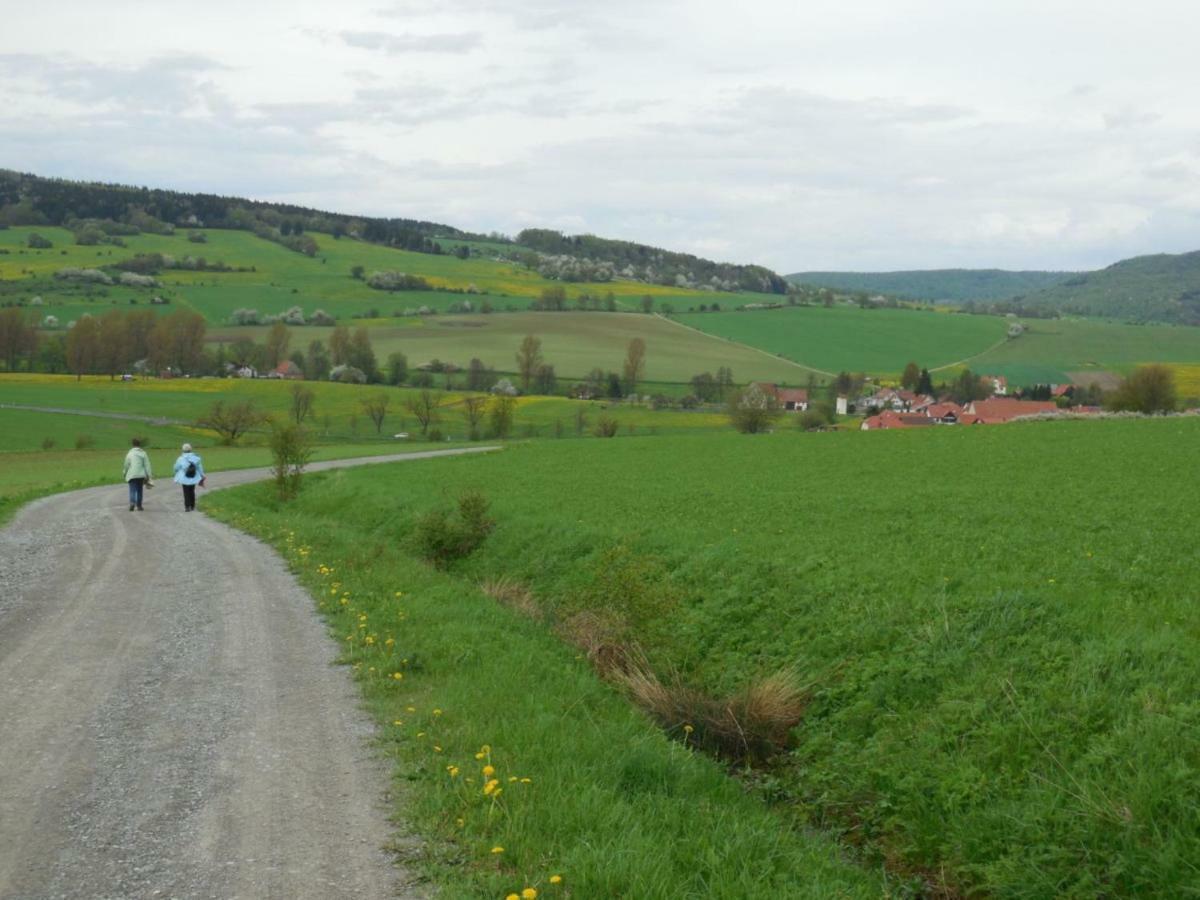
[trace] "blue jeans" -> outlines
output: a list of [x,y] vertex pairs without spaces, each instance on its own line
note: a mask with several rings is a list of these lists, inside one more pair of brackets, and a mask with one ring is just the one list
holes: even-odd
[[143,503],[144,478],[133,478],[128,481],[129,493],[129,502],[131,506],[141,507]]

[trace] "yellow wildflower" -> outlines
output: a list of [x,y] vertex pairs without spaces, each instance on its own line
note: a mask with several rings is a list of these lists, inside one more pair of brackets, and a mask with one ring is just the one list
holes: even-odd
[[486,777],[490,778],[494,774],[495,770],[493,766],[489,765],[485,765],[482,770],[482,774]]
[[496,779],[490,779],[485,785],[483,789],[483,793],[488,796],[496,793],[499,783]]
[[527,887],[522,891],[521,896],[522,900],[536,900],[538,893],[533,887]]
[[504,851],[504,847],[497,845],[492,848],[490,852],[493,854],[502,854]]
[[557,885],[561,883],[563,879],[561,875],[556,874],[549,877],[549,883]]

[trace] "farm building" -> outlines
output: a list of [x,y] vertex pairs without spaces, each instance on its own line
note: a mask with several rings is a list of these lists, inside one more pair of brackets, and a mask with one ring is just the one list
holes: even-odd
[[267,377],[273,379],[302,380],[304,377],[304,373],[296,363],[290,360],[285,360],[269,373]]
[[780,387],[773,383],[757,382],[753,385],[765,393],[774,396],[784,411],[806,411],[809,407],[809,395],[807,389]]
[[965,411],[980,418],[984,424],[993,424],[1007,422],[1020,417],[1060,412],[1058,407],[1053,401],[1030,401],[1004,397],[994,397],[986,400],[974,401],[966,406]]

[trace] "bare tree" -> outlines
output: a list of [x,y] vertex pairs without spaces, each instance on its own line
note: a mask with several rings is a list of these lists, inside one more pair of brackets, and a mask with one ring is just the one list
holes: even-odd
[[313,406],[316,394],[309,388],[301,384],[294,384],[291,388],[291,417],[296,424],[301,424],[307,418],[313,415]]
[[414,415],[420,424],[422,436],[427,434],[430,425],[439,421],[439,413],[440,401],[428,390],[423,390],[418,394],[409,398],[405,402],[406,409]]
[[468,395],[463,398],[463,412],[468,428],[469,440],[478,440],[480,435],[480,425],[486,410],[489,398],[481,395]]
[[646,346],[644,341],[640,338],[634,338],[629,342],[623,371],[626,393],[633,393],[636,389],[638,383],[644,374]]
[[268,367],[273,369],[280,365],[286,357],[290,342],[290,333],[287,327],[283,322],[278,321],[273,323],[265,339],[265,361]]
[[533,335],[527,335],[522,341],[516,355],[516,361],[522,384],[522,389],[527,392],[534,376],[543,359],[541,351],[541,340]]
[[375,425],[377,435],[381,432],[382,425],[388,411],[390,400],[386,394],[380,393],[365,399],[360,403],[365,413]]
[[69,371],[80,379],[82,374],[91,374],[96,370],[100,356],[98,321],[86,313],[76,321],[75,325],[68,333],[66,341],[66,360]]
[[223,401],[218,401],[197,421],[197,425],[217,432],[224,444],[234,444],[245,432],[267,420],[267,416],[250,401],[245,401],[227,404]]

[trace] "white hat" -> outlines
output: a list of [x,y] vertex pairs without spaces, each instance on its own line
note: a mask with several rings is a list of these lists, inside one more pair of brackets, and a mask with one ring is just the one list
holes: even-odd
[[184,443],[182,446],[182,452],[192,452],[193,449],[190,443]]

